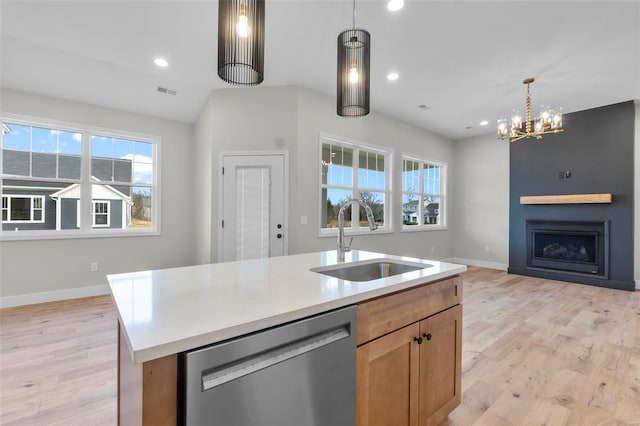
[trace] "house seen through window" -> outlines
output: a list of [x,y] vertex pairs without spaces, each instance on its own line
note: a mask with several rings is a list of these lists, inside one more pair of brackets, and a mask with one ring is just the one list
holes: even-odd
[[73,233],[89,233],[97,229],[113,231],[156,230],[154,223],[157,207],[154,199],[157,189],[156,172],[157,142],[154,138],[114,137],[104,130],[96,131],[78,126],[53,126],[22,119],[2,119],[2,162],[1,166],[2,236],[31,235],[63,235]]
[[[389,187],[391,156],[390,152],[380,149],[333,139],[326,137],[321,137],[321,228],[325,230],[338,227],[338,217],[339,211],[346,201],[353,198],[361,199],[371,207],[376,222],[380,228],[391,228],[388,219],[390,215],[390,192]],[[354,230],[369,229],[364,208],[346,209],[344,216],[345,227]]]
[[403,229],[426,229],[445,226],[444,214],[445,198],[446,165],[408,157],[403,157],[402,184],[402,209]]

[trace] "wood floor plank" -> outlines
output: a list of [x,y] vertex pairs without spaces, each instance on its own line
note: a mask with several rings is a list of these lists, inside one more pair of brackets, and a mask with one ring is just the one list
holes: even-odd
[[[464,275],[462,383],[462,404],[441,424],[461,426],[540,425],[640,425],[640,292],[628,292],[521,276],[484,268],[470,267]],[[23,307],[0,309],[0,425],[47,425],[116,426],[116,314],[109,296],[98,297]]]

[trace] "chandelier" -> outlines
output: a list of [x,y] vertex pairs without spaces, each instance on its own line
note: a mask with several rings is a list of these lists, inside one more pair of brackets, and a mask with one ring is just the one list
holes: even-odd
[[503,118],[497,121],[497,129],[498,137],[503,141],[508,134],[510,142],[514,142],[524,138],[531,138],[542,139],[542,135],[548,134],[559,133],[563,131],[562,124],[562,109],[541,106],[539,118],[535,119],[531,119],[531,105],[530,84],[534,82],[534,78],[527,78],[522,82],[527,85],[526,107],[525,118],[523,122],[522,115],[517,111],[513,115],[510,126],[507,125],[507,120]]

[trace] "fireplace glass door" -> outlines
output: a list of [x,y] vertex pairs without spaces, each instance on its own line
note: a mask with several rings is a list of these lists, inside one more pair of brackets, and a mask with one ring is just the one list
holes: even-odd
[[606,224],[602,222],[595,223],[587,222],[541,221],[527,221],[527,237],[528,241],[527,262],[529,267],[549,269],[600,276],[606,275]]

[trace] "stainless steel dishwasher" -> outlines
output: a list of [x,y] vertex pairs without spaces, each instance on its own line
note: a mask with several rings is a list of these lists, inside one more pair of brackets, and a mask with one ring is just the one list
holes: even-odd
[[185,353],[180,354],[180,421],[187,426],[312,426],[351,426],[355,425],[356,307],[351,306]]

